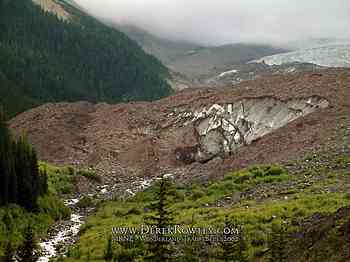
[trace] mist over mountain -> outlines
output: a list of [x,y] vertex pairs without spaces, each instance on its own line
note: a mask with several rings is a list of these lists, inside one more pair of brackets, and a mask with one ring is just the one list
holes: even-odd
[[201,82],[199,78],[211,76],[218,74],[215,69],[245,63],[253,59],[275,54],[286,52],[287,50],[266,45],[250,44],[231,44],[212,47],[207,47],[197,44],[193,44],[183,41],[169,40],[165,38],[159,37],[151,33],[134,26],[115,24],[112,26],[123,32],[143,47],[144,51],[156,57],[171,70],[180,73],[190,79]]
[[217,1],[181,0],[175,1],[153,0],[145,1],[135,0],[124,0],[120,1],[108,0],[74,0],[82,7],[98,17],[117,23],[131,24],[146,30],[164,38],[175,40],[184,40],[204,45],[221,45],[231,43],[258,43],[279,45],[284,45],[292,41],[314,38],[347,38],[350,27],[350,2],[346,0],[323,1],[315,0],[304,1],[298,0],[294,1],[282,0],[244,0],[231,1],[221,0]]

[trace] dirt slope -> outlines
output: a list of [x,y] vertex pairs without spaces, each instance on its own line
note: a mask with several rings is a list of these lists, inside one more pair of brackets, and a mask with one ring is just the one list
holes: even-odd
[[33,0],[33,2],[41,7],[44,11],[53,13],[53,14],[57,15],[57,17],[65,21],[69,20],[71,17],[71,15],[63,8],[61,3],[53,0]]
[[[188,89],[180,92],[173,96],[151,103],[141,102],[115,105],[101,104],[91,104],[86,102],[47,104],[21,114],[10,121],[11,128],[18,134],[26,133],[38,150],[41,159],[60,165],[73,165],[94,168],[110,182],[131,180],[137,177],[150,177],[165,173],[172,173],[185,178],[196,178],[203,179],[220,177],[228,171],[254,164],[288,161],[303,157],[307,153],[336,146],[336,131],[350,117],[350,70],[343,69],[335,70],[331,69],[316,73],[304,73],[289,75],[268,77],[252,81],[244,82],[233,88],[215,89]],[[270,131],[264,136],[245,145],[243,133],[240,145],[228,152],[220,149],[223,142],[222,136],[202,137],[198,135],[198,121],[194,119],[195,114],[216,105],[237,107],[252,98],[272,100],[287,105],[295,104],[295,100],[308,102],[313,96],[326,102],[326,106],[311,105],[311,111],[289,120],[280,128]],[[258,128],[261,123],[260,117],[254,124],[249,116],[236,119],[242,119]],[[198,161],[197,154],[208,153],[207,147],[212,154],[204,161]],[[209,117],[217,119],[217,115],[211,115],[198,120],[202,121],[211,121]],[[268,106],[266,110],[273,110],[273,104]],[[254,119],[259,118],[255,112]],[[218,131],[222,126],[213,130]],[[227,112],[222,116],[227,117]],[[204,140],[209,142],[204,144]]]

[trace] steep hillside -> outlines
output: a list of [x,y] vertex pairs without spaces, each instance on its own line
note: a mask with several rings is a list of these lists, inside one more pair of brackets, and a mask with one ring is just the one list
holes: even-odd
[[[325,69],[321,71],[288,75],[267,76],[257,80],[242,82],[233,88],[213,89],[187,89],[167,98],[154,102],[135,102],[126,104],[110,105],[104,103],[95,105],[87,102],[47,104],[21,114],[10,121],[10,126],[18,134],[26,133],[33,144],[38,148],[41,159],[59,164],[85,168],[101,177],[100,182],[79,179],[75,199],[89,203],[102,200],[96,213],[87,219],[79,234],[79,240],[74,248],[70,248],[64,261],[75,262],[90,258],[96,261],[104,261],[103,253],[109,233],[114,227],[141,226],[157,191],[154,185],[163,174],[174,179],[175,198],[172,203],[175,222],[182,226],[206,227],[210,226],[221,227],[227,218],[242,225],[246,245],[243,253],[248,261],[271,261],[277,248],[286,261],[348,261],[350,166],[350,70]],[[198,246],[179,241],[174,247],[179,261],[187,261],[188,256],[205,260],[219,261],[220,247],[216,242],[201,242]],[[141,244],[131,249],[129,245],[113,243],[113,254],[118,257],[129,256],[127,261],[143,257],[147,248]],[[57,245],[60,250],[67,250],[68,241]],[[285,226],[285,231],[276,231],[275,225]],[[198,253],[187,253],[189,248],[197,249]],[[274,247],[272,239],[280,244]]]
[[236,44],[211,47],[205,47],[200,45],[177,41],[168,40],[161,38],[134,26],[119,25],[115,25],[115,27],[126,33],[132,39],[139,43],[147,53],[154,55],[158,58],[173,71],[181,74],[190,80],[195,84],[203,84],[203,80],[215,76],[216,69],[239,64],[243,64],[254,59],[269,55],[286,52],[285,49],[262,45],[246,44]]
[[191,89],[180,92],[176,95],[153,103],[134,103],[114,105],[102,104],[94,105],[86,102],[72,103],[47,104],[22,114],[11,121],[11,127],[19,133],[25,132],[37,148],[42,159],[59,164],[77,165],[94,168],[108,180],[128,181],[132,178],[154,176],[165,171],[189,178],[218,176],[230,170],[256,163],[265,163],[286,161],[330,143],[335,139],[334,132],[347,114],[349,100],[350,70],[325,70],[318,73],[304,73],[282,76],[273,76],[242,83],[233,88],[219,89]]
[[129,37],[134,40],[148,53],[153,55],[165,64],[171,64],[173,61],[178,60],[188,55],[192,51],[203,47],[199,45],[177,41],[173,41],[161,38],[154,35],[146,31],[131,25],[115,25],[115,27],[122,31]]
[[2,58],[0,64],[0,101],[4,106],[7,112],[13,115],[24,110],[46,102],[87,100],[92,102],[103,101],[111,103],[135,100],[152,100],[161,98],[171,93],[171,89],[167,83],[168,71],[157,59],[143,52],[141,48],[133,41],[129,40],[126,35],[114,29],[108,27],[91,17],[86,15],[67,2],[47,0],[36,0],[34,4],[31,0],[18,1],[9,1],[1,0],[0,5],[0,54]]
[[73,17],[71,16],[72,15],[63,8],[62,3],[65,3],[65,1],[58,2],[51,0],[32,0],[32,1],[40,6],[44,11],[49,12],[54,14],[59,18],[66,21]]
[[248,44],[233,44],[224,46],[200,48],[196,50],[192,50],[185,56],[168,64],[169,67],[174,70],[184,74],[189,77],[202,79],[201,78],[210,76],[216,67],[220,67],[229,66],[237,64],[243,64],[256,58],[259,58],[271,54],[284,53],[286,50],[279,48],[274,48],[269,46]]

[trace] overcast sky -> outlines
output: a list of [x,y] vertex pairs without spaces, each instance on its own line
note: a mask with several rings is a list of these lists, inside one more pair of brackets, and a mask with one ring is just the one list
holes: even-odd
[[350,0],[74,0],[95,15],[115,22],[133,24],[160,36],[168,38],[194,41],[198,43],[216,45],[228,43],[248,42],[278,44],[308,38],[350,38]]

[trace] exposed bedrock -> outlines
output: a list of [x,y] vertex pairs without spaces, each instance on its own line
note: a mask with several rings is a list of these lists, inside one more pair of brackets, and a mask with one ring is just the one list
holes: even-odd
[[248,98],[232,104],[213,104],[209,109],[205,108],[192,112],[187,111],[177,115],[176,114],[177,122],[181,122],[181,119],[186,119],[185,125],[193,124],[197,138],[197,146],[194,148],[177,148],[175,152],[177,160],[185,162],[205,162],[222,155],[231,154],[238,150],[242,146],[247,145],[296,119],[307,115],[319,109],[328,107],[329,103],[326,99],[316,96],[305,98],[300,98],[282,101],[272,97]]

